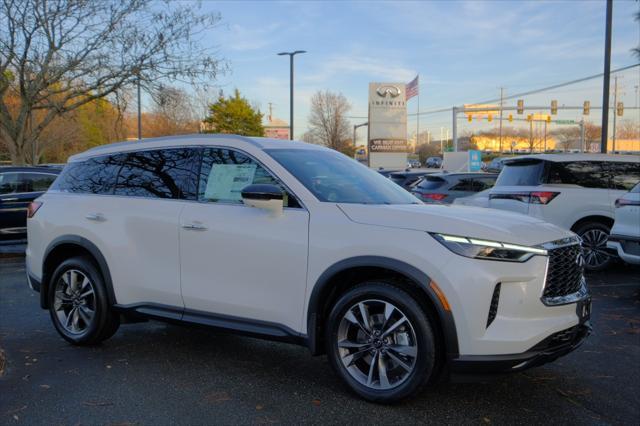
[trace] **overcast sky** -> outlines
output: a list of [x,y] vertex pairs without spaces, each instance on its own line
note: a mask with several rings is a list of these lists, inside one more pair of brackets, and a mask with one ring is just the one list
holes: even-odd
[[[367,88],[370,81],[407,82],[420,74],[420,110],[477,102],[498,97],[501,85],[508,95],[602,72],[605,22],[605,0],[589,1],[467,1],[395,1],[256,2],[242,1],[204,2],[203,9],[221,12],[222,24],[208,34],[207,39],[229,63],[231,71],[217,82],[226,92],[237,88],[265,113],[269,102],[274,103],[274,116],[288,121],[288,58],[275,55],[279,51],[308,50],[307,54],[296,56],[296,138],[306,130],[310,96],[316,91],[327,89],[343,93],[352,105],[352,117],[367,116]],[[614,1],[612,69],[638,62],[629,51],[640,43],[640,24],[632,16],[640,7],[637,0]],[[536,103],[557,99],[560,104],[582,104],[583,99],[591,99],[593,105],[601,105],[601,79],[535,98]],[[636,100],[636,88],[640,81],[640,69],[636,68],[620,79],[621,97],[630,107]],[[451,127],[451,113],[421,117],[420,126],[438,134],[441,126]],[[416,112],[416,100],[410,100],[409,112]],[[409,131],[415,131],[415,120],[411,121]],[[353,118],[354,124],[366,120]]]

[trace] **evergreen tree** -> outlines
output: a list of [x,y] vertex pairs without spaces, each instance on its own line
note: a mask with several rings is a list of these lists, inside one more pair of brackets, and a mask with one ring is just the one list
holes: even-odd
[[236,89],[234,95],[226,98],[221,91],[219,97],[216,103],[209,106],[210,114],[204,121],[210,125],[210,129],[205,132],[218,133],[235,134],[247,136],[264,136],[264,128],[262,124],[263,114],[253,108],[245,98],[241,97],[240,92]]

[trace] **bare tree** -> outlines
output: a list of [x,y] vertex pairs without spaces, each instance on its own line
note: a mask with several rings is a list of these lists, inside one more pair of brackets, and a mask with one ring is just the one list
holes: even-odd
[[194,103],[191,98],[184,90],[170,86],[161,86],[156,92],[154,99],[153,113],[159,128],[160,135],[169,135],[190,133],[197,129],[197,119],[196,113],[193,107]]
[[311,97],[311,109],[309,119],[309,139],[333,149],[352,155],[353,148],[346,143],[350,138],[350,124],[346,116],[351,107],[344,95],[340,93],[333,93],[329,91],[318,91]]
[[[0,137],[7,145],[12,161],[19,164],[27,162],[30,150],[35,162],[40,148],[33,149],[40,133],[56,118],[93,100],[110,96],[139,81],[150,91],[162,80],[181,80],[196,83],[215,78],[224,66],[210,49],[202,47],[200,41],[204,31],[216,25],[220,18],[217,14],[201,13],[190,3],[155,2],[151,0],[128,0],[106,1],[80,0],[2,0],[0,7]],[[8,101],[17,98],[17,103]]]

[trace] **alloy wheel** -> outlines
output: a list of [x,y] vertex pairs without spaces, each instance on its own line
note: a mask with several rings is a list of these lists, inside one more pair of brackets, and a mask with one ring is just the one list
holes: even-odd
[[62,274],[56,283],[54,301],[53,307],[60,324],[68,333],[75,334],[81,334],[90,326],[95,316],[96,306],[96,302],[94,286],[90,279],[81,271],[74,269],[69,269]]
[[607,251],[606,245],[608,238],[608,234],[604,231],[600,229],[590,229],[581,235],[583,252],[586,265],[591,268],[597,268],[609,261],[610,255]]
[[415,368],[418,352],[416,335],[412,324],[402,311],[390,302],[374,299],[357,302],[345,312],[338,328],[337,341],[339,356],[343,365],[351,377],[366,387],[379,390],[386,390],[394,388],[403,383],[411,374]]

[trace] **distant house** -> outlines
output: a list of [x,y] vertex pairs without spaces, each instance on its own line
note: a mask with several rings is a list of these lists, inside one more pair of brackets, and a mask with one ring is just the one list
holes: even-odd
[[289,124],[283,120],[269,116],[267,122],[264,126],[265,133],[265,137],[287,140],[289,139]]

